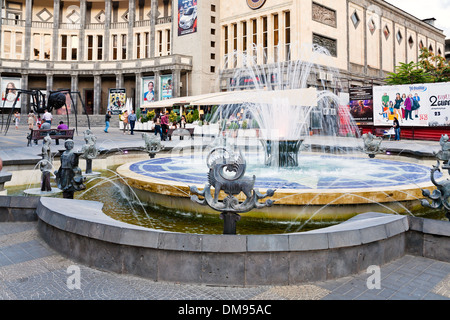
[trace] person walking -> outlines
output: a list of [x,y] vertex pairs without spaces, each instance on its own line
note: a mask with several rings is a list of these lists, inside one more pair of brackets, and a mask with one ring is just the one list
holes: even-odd
[[43,118],[42,116],[43,121],[49,123],[51,126],[52,118],[53,118],[51,112],[50,114],[46,108],[43,116]]
[[161,123],[162,136],[163,138],[161,139],[165,141],[167,138],[167,137],[169,126],[168,112],[166,112],[161,118]]
[[137,117],[132,108],[130,115],[129,114],[128,119],[130,126],[130,134],[133,135],[134,135],[134,129],[136,120],[137,122]]
[[20,119],[20,114],[17,110],[14,114],[15,128],[17,130],[18,130]]
[[162,139],[163,139],[161,127],[161,122],[160,115],[158,114],[156,114],[153,120],[155,125],[155,135],[159,134],[162,141]]
[[398,117],[394,117],[393,126],[395,133],[395,139],[393,140],[400,141],[400,124],[397,118]]
[[105,116],[105,127],[104,132],[107,133],[108,133],[108,130],[110,126],[111,113],[112,112],[108,110]]
[[31,131],[34,127],[34,124],[36,120],[34,113],[30,112],[28,115],[27,122],[29,128]]
[[128,123],[129,125],[128,116],[128,111],[124,111],[123,115],[122,113],[123,129],[123,134],[125,135],[128,131]]

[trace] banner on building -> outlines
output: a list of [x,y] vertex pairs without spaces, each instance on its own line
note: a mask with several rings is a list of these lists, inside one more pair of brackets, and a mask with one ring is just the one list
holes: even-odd
[[108,110],[114,115],[121,114],[126,104],[126,89],[114,88],[110,88],[109,90],[108,103]]
[[155,77],[151,76],[152,77],[143,77],[142,80],[142,93],[141,101],[140,105],[142,106],[151,103],[155,101]]
[[[21,78],[6,77],[2,77],[1,79],[2,105],[4,108],[12,108],[12,107],[17,96],[17,89],[20,89]],[[20,110],[21,106],[21,102],[20,104],[21,97],[20,96],[18,100],[16,103],[15,108],[19,110]]]
[[350,99],[349,105],[350,107],[350,113],[356,122],[362,124],[373,124],[373,86],[368,86],[366,87],[355,87],[349,89]]
[[173,87],[172,80],[172,75],[165,75],[160,77],[160,100],[163,100],[170,99],[173,97],[172,92]]
[[197,0],[178,0],[178,36],[186,35],[189,34],[197,32]]
[[437,88],[432,89],[434,84],[412,84],[410,85],[382,86],[378,87],[374,87],[374,126],[392,126],[395,116],[400,121],[401,125],[408,126],[429,126],[430,122],[430,114],[431,110],[430,91],[436,91]]

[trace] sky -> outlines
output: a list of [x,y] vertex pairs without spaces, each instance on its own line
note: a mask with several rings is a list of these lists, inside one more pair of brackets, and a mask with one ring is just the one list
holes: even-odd
[[450,0],[429,0],[425,1],[421,0],[384,0],[387,2],[411,14],[420,19],[434,18],[436,19],[435,24],[436,28],[442,29],[447,38],[450,38]]

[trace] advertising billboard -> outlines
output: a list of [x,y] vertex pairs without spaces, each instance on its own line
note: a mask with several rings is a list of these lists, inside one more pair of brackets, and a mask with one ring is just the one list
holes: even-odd
[[373,117],[375,126],[392,126],[395,116],[403,126],[429,126],[430,122],[430,114],[431,110],[430,93],[433,90],[437,96],[439,91],[437,87],[433,88],[436,84],[413,84],[409,85],[381,86],[373,88]]
[[[2,106],[5,108],[12,108],[12,107],[17,96],[17,89],[20,88],[21,78],[3,77],[1,78],[1,82]],[[19,111],[21,107],[20,98],[20,96],[16,103],[15,108]]]
[[350,113],[355,121],[362,124],[368,124],[373,122],[373,89],[372,85],[367,87],[354,87],[349,89],[350,99],[349,105],[350,107]]
[[178,36],[181,36],[194,33],[197,31],[197,0],[178,0]]
[[125,108],[126,102],[126,89],[111,88],[110,90],[109,88],[108,106],[108,110],[114,115],[121,114],[123,109]]
[[155,101],[155,77],[151,76],[149,77],[143,77],[142,80],[142,93],[141,101],[140,105],[142,106],[151,103]]
[[172,83],[172,75],[165,75],[160,77],[160,100],[164,100],[173,98],[172,93],[173,86]]

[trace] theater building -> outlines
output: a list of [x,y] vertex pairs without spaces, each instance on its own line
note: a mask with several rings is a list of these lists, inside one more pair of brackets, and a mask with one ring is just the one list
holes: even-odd
[[[19,88],[48,90],[69,89],[80,92],[89,114],[98,115],[104,114],[108,105],[110,89],[122,88],[133,101],[135,107],[163,99],[204,94],[227,90],[235,69],[246,65],[248,59],[261,66],[299,59],[297,46],[316,44],[325,47],[330,53],[321,60],[324,65],[339,69],[340,90],[346,91],[351,86],[382,83],[382,79],[401,62],[417,61],[420,48],[425,46],[437,54],[445,54],[445,37],[442,31],[435,27],[433,19],[423,21],[381,0],[226,0],[170,0],[102,1],[90,0],[72,1],[50,0],[2,0],[0,34],[2,92],[8,81],[15,80]],[[320,85],[322,80],[330,81],[330,88],[334,79],[325,73],[322,79],[309,79],[311,85]],[[29,111],[28,99],[21,99],[22,114]],[[151,98],[146,94],[150,81],[154,89]],[[246,52],[246,59],[234,52]]]

